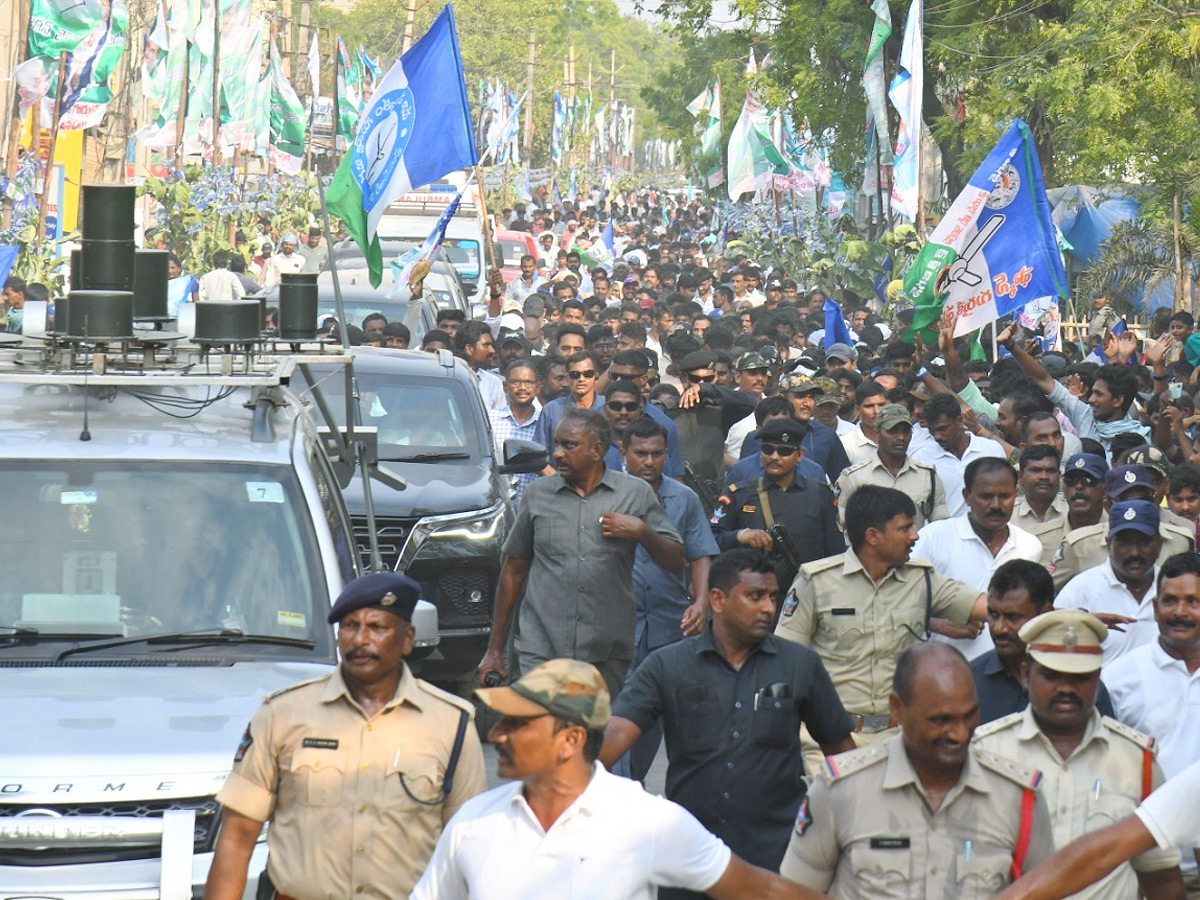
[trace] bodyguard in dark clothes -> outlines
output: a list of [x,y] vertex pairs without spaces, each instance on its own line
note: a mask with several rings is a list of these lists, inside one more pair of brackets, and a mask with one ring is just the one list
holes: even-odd
[[[650,653],[615,703],[599,759],[609,766],[659,719],[663,720],[668,758],[666,796],[689,810],[738,855],[771,871],[778,870],[805,790],[798,730],[803,722],[828,755],[854,748],[851,734],[854,724],[844,709],[823,664],[813,651],[770,634],[780,591],[770,560],[758,550],[743,548],[721,554],[712,565],[709,594],[712,622],[702,634]],[[660,899],[698,896],[684,892],[659,890]]]
[[[1053,579],[1043,565],[1025,560],[1012,560],[1000,566],[993,575],[988,588],[987,606],[989,630],[995,647],[970,662],[978,696],[980,724],[984,724],[1025,709],[1028,704],[1028,694],[1019,679],[1020,666],[1026,657],[1026,647],[1017,634],[1026,622],[1052,608],[1054,596]],[[1096,695],[1096,707],[1103,716],[1115,717],[1109,694],[1101,681]]]
[[[757,432],[765,477],[732,484],[722,495],[712,521],[718,545],[724,551],[744,545],[771,554],[780,588],[785,594],[795,578],[799,564],[824,558],[845,551],[845,541],[838,527],[834,496],[828,487],[798,474],[797,466],[804,457],[803,442],[809,430],[807,425],[791,418],[768,419]],[[769,531],[776,523],[783,526],[799,558],[790,563],[782,556]]]

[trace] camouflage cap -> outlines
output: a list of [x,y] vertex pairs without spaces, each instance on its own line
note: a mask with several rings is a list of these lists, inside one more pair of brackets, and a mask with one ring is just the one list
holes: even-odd
[[816,405],[822,405],[828,403],[834,403],[840,406],[843,401],[841,393],[835,380],[826,376],[821,376],[813,379],[813,384],[817,385],[821,392],[816,399]]
[[792,372],[783,376],[779,382],[779,389],[781,393],[790,393],[803,394],[820,392],[821,388],[816,384],[815,380],[807,375],[797,372]]
[[875,423],[877,428],[881,430],[890,430],[898,425],[905,425],[912,426],[912,418],[907,408],[901,404],[891,403],[883,407],[876,415]]
[[484,704],[503,715],[514,716],[537,716],[549,713],[592,730],[602,730],[608,723],[611,713],[610,695],[599,671],[591,664],[570,659],[560,658],[543,663],[527,673],[510,686],[478,689],[474,692]]
[[1058,672],[1069,673],[1088,673],[1100,670],[1102,663],[1101,643],[1107,637],[1108,629],[1100,620],[1086,611],[1075,609],[1059,609],[1038,615],[1026,622],[1019,631],[1019,637],[1026,646],[1028,654],[1041,665]]
[[1130,451],[1126,456],[1126,463],[1130,465],[1140,465],[1147,469],[1152,469],[1165,476],[1169,473],[1169,463],[1163,451],[1157,447],[1146,445]]

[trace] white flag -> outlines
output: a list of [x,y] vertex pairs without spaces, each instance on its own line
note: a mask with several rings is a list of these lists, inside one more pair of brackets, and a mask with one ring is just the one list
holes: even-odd
[[923,66],[923,13],[922,0],[912,0],[905,26],[900,59],[900,70],[893,80],[889,92],[889,96],[900,117],[895,153],[891,207],[911,220],[916,220],[918,205],[918,188],[921,157],[920,143],[924,81]]
[[312,87],[311,95],[314,99],[320,96],[320,62],[318,38],[318,32],[314,29],[311,43],[308,55],[307,67]]

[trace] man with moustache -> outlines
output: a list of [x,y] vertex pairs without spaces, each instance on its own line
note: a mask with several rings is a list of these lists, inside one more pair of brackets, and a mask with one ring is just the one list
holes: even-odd
[[486,789],[482,749],[472,723],[473,705],[414,677],[403,660],[411,651],[415,632],[410,620],[422,588],[415,580],[391,572],[367,574],[347,584],[329,613],[328,622],[336,623],[340,665],[329,674],[270,693],[252,719],[235,754],[232,771],[217,796],[222,808],[222,823],[204,895],[215,900],[241,900],[251,854],[269,820],[267,869],[260,878],[259,895],[294,900],[360,896],[381,900],[405,900],[428,863],[442,829],[464,802]]
[[1037,789],[1042,776],[1036,770],[971,746],[971,737],[978,723],[978,704],[969,667],[956,648],[932,642],[907,649],[896,663],[894,688],[888,701],[901,732],[882,742],[829,758],[802,806],[780,870],[782,875],[804,886],[846,900],[957,900],[964,897],[988,897],[1053,852],[1053,834],[1046,800]]
[[[542,408],[536,403],[541,382],[535,363],[530,359],[518,359],[509,363],[504,371],[504,383],[508,406],[502,410],[489,410],[497,459],[502,459],[504,442],[511,438],[534,440],[537,424]],[[537,477],[536,473],[510,475],[510,483],[513,489],[514,505],[518,507],[525,487]]]
[[[1164,782],[1163,774],[1156,760],[1155,739],[1100,714],[1095,705],[1100,683],[1100,645],[1108,628],[1092,615],[1078,610],[1052,610],[1024,623],[1018,636],[1028,654],[1020,669],[1030,697],[1026,709],[978,728],[973,746],[1036,767],[1043,775],[1041,789],[1050,811],[1056,846],[1063,846],[1104,824],[1133,813],[1138,803]],[[1122,900],[1139,895],[1150,900],[1185,900],[1186,892],[1179,868],[1179,851],[1152,849],[1077,895],[1077,900]]]
[[[1069,457],[1064,465],[1061,480],[1063,498],[1067,506],[1067,514],[1058,533],[1058,546],[1047,565],[1047,570],[1053,577],[1056,592],[1060,590],[1074,572],[1066,568],[1059,568],[1063,555],[1062,545],[1068,535],[1078,529],[1082,529],[1099,523],[1104,513],[1104,480],[1109,468],[1106,460],[1100,454],[1080,453]],[[1044,545],[1054,542],[1054,534],[1039,536]]]
[[1061,541],[1061,531],[1069,509],[1065,499],[1060,495],[1061,475],[1059,454],[1052,446],[1034,445],[1021,450],[1018,460],[1020,494],[1014,507],[1012,523],[1037,537],[1043,546],[1042,565],[1048,564]]

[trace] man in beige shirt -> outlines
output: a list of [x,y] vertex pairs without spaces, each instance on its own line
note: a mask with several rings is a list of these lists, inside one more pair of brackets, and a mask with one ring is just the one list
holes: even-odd
[[846,710],[853,715],[859,736],[884,732],[892,726],[890,703],[897,657],[927,637],[931,617],[944,617],[960,625],[986,619],[986,595],[964,584],[937,574],[928,562],[908,560],[917,538],[913,499],[895,489],[868,485],[857,490],[846,506],[847,536],[851,547],[846,553],[802,565],[783,606],[775,634],[813,648],[823,660]]
[[1019,485],[1021,493],[1014,507],[1011,523],[1038,537],[1043,546],[1042,565],[1048,564],[1061,543],[1064,523],[1068,513],[1068,506],[1060,491],[1061,483],[1060,456],[1053,447],[1044,444],[1028,446],[1019,455]]
[[970,670],[960,652],[946,644],[930,643],[908,649],[897,662],[890,708],[902,731],[886,741],[829,758],[802,805],[780,871],[788,879],[843,900],[953,900],[988,897],[1053,853],[1054,842],[1046,801],[1038,792],[1039,773],[1018,763],[973,748],[969,742],[978,721],[978,703]]
[[233,769],[217,796],[225,816],[205,891],[206,900],[240,900],[245,889],[248,860],[265,822],[270,821],[267,876],[281,900],[326,900],[331,897],[405,900],[427,865],[442,829],[459,807],[486,788],[482,749],[472,723],[473,705],[415,678],[403,660],[411,651],[415,631],[410,622],[421,587],[414,580],[392,573],[372,573],[349,583],[332,608],[328,621],[338,623],[338,648],[343,662],[331,674],[269,694],[252,720],[235,755]]
[[858,488],[868,484],[894,488],[913,498],[916,508],[913,525],[919,530],[928,521],[944,519],[949,516],[943,484],[932,465],[916,462],[907,454],[913,433],[913,420],[906,407],[900,404],[887,404],[876,415],[877,445],[875,454],[869,459],[850,466],[838,479],[836,489],[839,525],[845,529],[845,506]]
[[[974,735],[975,747],[1037,767],[1044,775],[1041,789],[1049,807],[1056,845],[1061,847],[1080,837],[1130,815],[1140,801],[1164,781],[1155,757],[1155,740],[1095,710],[1102,658],[1100,648],[1108,629],[1098,618],[1078,609],[1048,611],[1026,622],[1018,634],[1028,651],[1021,672],[1030,697],[1028,708],[980,727]],[[1186,892],[1179,868],[1179,851],[1154,848],[1142,853],[1075,896],[1076,900],[1127,900],[1140,894],[1148,900],[1184,900]]]

